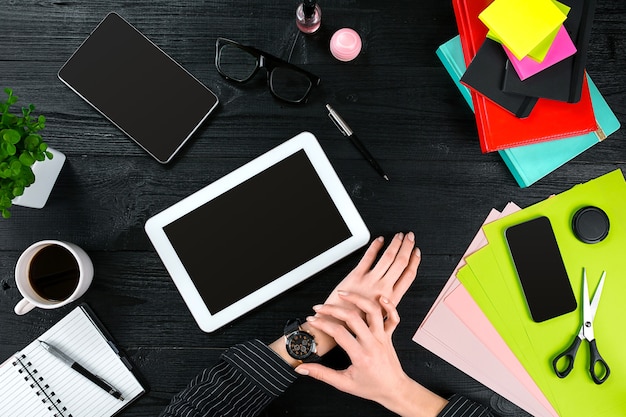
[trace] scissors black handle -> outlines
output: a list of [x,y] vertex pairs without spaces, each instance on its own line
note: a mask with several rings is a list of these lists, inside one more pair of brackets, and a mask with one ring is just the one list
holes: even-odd
[[[580,346],[582,339],[577,336],[569,347],[557,356],[554,359],[552,363],[554,371],[559,378],[563,378],[567,376],[571,371],[573,369],[574,361],[577,352]],[[563,357],[567,361],[565,369],[561,370],[559,368],[558,363]],[[600,357],[596,349],[595,351],[599,358]],[[592,376],[596,375],[592,371]],[[604,363],[601,357],[600,360]],[[591,367],[594,369],[594,366]]]
[[596,340],[594,339],[589,342],[590,350],[590,367],[589,371],[591,376],[593,380],[596,384],[601,384],[606,381],[610,374],[610,369],[608,365],[601,356],[598,351],[596,344]]
[[[569,347],[564,351],[554,358],[552,363],[554,371],[559,378],[567,377],[573,368],[576,355],[582,341],[580,337],[577,336]],[[589,342],[590,352],[590,366],[589,371],[593,381],[597,384],[601,384],[606,381],[610,374],[610,368],[606,362],[598,352],[595,338]],[[565,359],[565,369],[560,369],[558,363],[561,359]]]

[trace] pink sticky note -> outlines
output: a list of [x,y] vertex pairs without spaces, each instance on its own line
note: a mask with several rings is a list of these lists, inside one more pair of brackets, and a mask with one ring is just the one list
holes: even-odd
[[512,52],[507,47],[503,45],[504,50],[521,80],[524,80],[555,64],[572,55],[576,52],[576,48],[565,28],[561,26],[547,54],[542,62],[538,62],[528,56],[524,57],[522,60],[518,60]]

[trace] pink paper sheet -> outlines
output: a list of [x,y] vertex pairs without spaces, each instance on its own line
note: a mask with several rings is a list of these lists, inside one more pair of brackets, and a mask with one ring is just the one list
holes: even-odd
[[543,61],[538,62],[528,56],[520,60],[505,46],[503,45],[505,51],[514,68],[522,81],[555,64],[572,55],[576,52],[576,48],[565,28],[562,25],[550,48]]
[[[488,243],[481,229],[473,240],[414,336],[413,340],[431,351],[483,384],[536,417],[559,417],[556,412],[546,399],[475,302],[456,277],[456,273],[465,263],[464,258]],[[520,209],[511,202],[502,213],[492,210],[484,222],[488,223]],[[465,320],[461,319],[455,312],[461,313]]]

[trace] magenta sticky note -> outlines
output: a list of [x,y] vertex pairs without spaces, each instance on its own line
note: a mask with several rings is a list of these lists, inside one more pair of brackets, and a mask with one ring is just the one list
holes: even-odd
[[528,56],[524,57],[522,60],[518,60],[512,52],[507,47],[503,45],[504,50],[521,80],[524,80],[555,64],[572,55],[576,52],[576,48],[565,28],[561,26],[548,52],[542,62],[538,62]]

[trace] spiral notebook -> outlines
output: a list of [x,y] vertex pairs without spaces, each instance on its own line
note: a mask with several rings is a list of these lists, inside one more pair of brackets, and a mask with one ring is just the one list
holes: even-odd
[[[5,361],[0,367],[0,416],[41,417],[109,417],[116,414],[146,391],[127,359],[117,349],[106,331],[86,305],[80,305],[22,350]],[[55,346],[94,374],[99,376],[121,392],[124,399],[120,400],[115,398],[48,352],[40,345],[39,340],[45,341]]]

